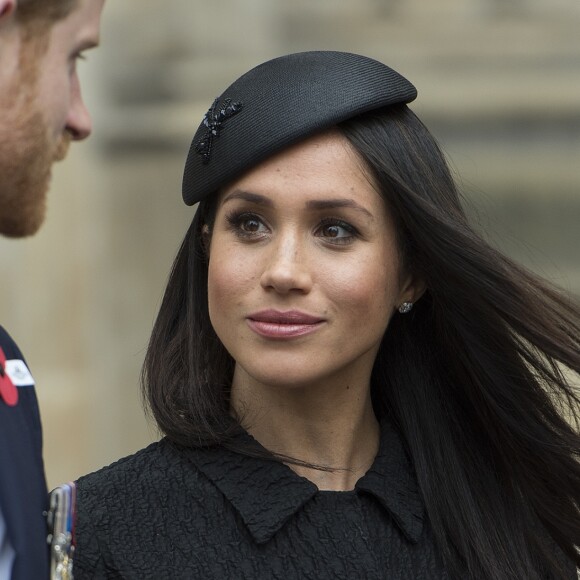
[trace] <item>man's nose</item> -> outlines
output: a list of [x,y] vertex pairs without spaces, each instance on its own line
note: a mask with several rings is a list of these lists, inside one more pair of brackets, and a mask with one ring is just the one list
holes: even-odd
[[71,89],[71,97],[69,110],[66,122],[66,129],[71,135],[73,140],[82,140],[87,138],[90,134],[92,130],[92,123],[90,114],[83,100],[81,90],[80,83],[76,74]]

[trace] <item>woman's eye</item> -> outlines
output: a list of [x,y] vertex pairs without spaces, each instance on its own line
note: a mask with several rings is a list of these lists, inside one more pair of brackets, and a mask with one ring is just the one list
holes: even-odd
[[321,228],[322,232],[325,237],[335,238],[339,238],[351,235],[350,233],[340,226],[336,225],[328,225]]
[[322,223],[319,227],[317,233],[319,236],[332,243],[338,243],[342,244],[351,243],[357,237],[357,230],[349,224],[340,220],[330,220]]
[[252,218],[246,218],[239,221],[239,227],[246,232],[251,233],[259,232],[262,225],[258,219]]
[[267,233],[268,229],[259,216],[252,214],[245,213],[239,214],[234,213],[226,217],[229,226],[235,234],[241,237],[255,237]]

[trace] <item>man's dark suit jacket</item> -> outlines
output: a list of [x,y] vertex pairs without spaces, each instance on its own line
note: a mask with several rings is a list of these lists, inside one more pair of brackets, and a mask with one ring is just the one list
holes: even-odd
[[[46,523],[43,513],[47,508],[47,493],[42,454],[42,435],[39,409],[35,391],[33,386],[18,387],[19,397],[17,405],[11,408],[0,397],[0,506],[6,525],[7,533],[16,555],[11,580],[43,580],[48,578],[49,572],[48,551],[46,541]],[[6,331],[0,325],[0,344],[7,358],[24,360],[21,352]]]

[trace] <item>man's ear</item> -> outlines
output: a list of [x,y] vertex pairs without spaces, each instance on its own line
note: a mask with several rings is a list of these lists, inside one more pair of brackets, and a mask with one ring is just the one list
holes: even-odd
[[0,22],[6,21],[9,17],[15,13],[17,6],[17,0],[0,0]]

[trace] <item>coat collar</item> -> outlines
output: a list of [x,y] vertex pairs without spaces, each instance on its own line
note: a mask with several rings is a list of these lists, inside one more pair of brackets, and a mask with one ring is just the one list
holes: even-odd
[[376,497],[379,502],[389,513],[399,528],[410,542],[417,543],[421,535],[425,518],[425,508],[414,470],[406,453],[399,435],[389,424],[384,423],[381,427],[381,440],[378,454],[370,469],[357,483],[355,487],[361,492],[366,492]]
[[[250,456],[219,447],[215,448],[181,448],[181,452],[216,486],[238,512],[257,544],[266,543],[310,500],[319,492],[315,484],[298,475],[287,466],[279,462]],[[355,488],[358,493],[366,493],[375,497],[380,505],[388,512],[407,539],[416,544],[421,536],[425,515],[425,510],[414,472],[405,452],[399,436],[390,425],[382,424],[379,451],[371,468],[357,483]],[[249,434],[242,434],[239,439],[251,449],[263,449]]]

